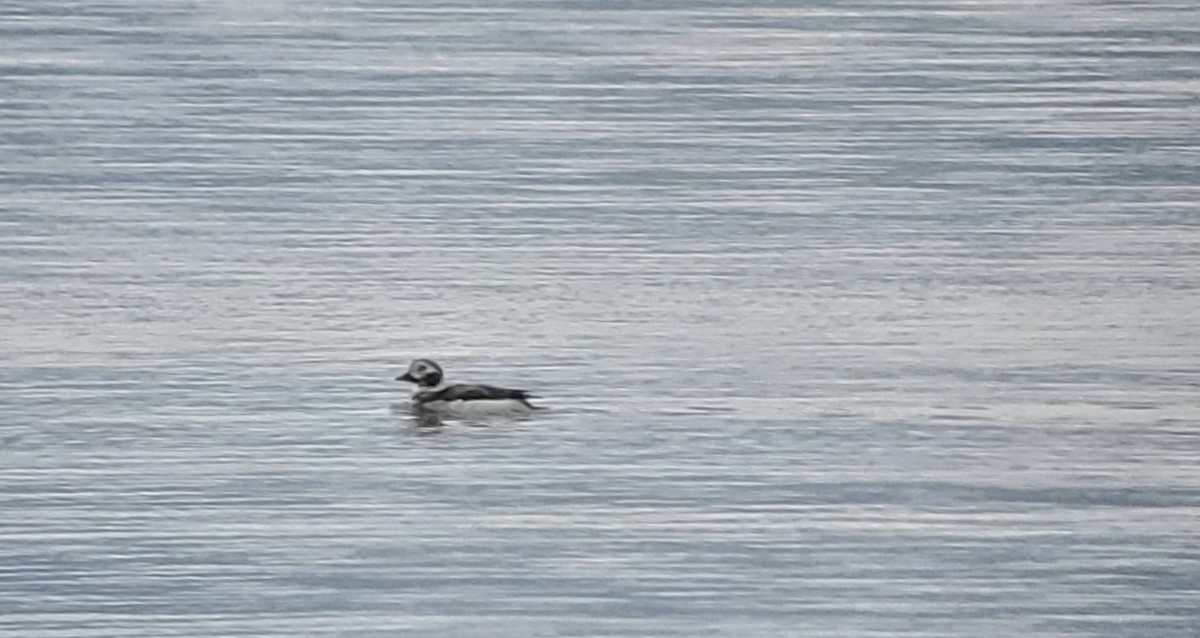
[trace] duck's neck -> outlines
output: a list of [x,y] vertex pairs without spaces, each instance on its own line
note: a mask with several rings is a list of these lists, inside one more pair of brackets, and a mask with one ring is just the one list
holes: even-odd
[[414,397],[418,394],[426,392],[435,392],[448,385],[444,382],[440,382],[435,385],[422,385],[418,384],[413,387],[412,394]]

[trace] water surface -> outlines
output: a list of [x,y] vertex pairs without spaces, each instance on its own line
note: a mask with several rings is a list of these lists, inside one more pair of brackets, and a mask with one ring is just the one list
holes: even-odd
[[[32,638],[92,636],[1195,636],[1200,630],[1200,505],[1197,396],[1200,256],[1197,15],[1191,2],[630,3],[112,2],[83,1],[0,5],[0,459],[0,632]],[[435,356],[454,378],[530,388],[551,409],[530,420],[422,426],[403,410],[404,389],[392,380],[414,356]]]

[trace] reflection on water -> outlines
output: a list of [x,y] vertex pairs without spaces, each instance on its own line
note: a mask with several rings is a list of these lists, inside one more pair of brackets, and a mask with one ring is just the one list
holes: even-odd
[[[0,320],[7,338],[1,348],[0,631],[33,638],[97,635],[779,636],[1196,636],[1197,558],[1197,237],[1196,24],[1190,3],[826,5],[783,7],[708,2],[685,6],[393,3],[66,3],[9,2],[1,21]],[[430,422],[410,413],[395,370],[416,356],[435,356],[458,378],[533,389],[550,409],[523,420]]]

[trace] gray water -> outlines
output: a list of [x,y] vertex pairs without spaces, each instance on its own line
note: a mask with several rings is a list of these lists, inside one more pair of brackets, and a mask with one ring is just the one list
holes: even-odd
[[[185,636],[1179,636],[1200,636],[1200,208],[1200,11],[1189,1],[642,2],[170,2],[13,0],[0,4],[0,635],[27,638]],[[423,424],[407,412],[397,374],[417,355],[437,358],[453,378],[529,388],[548,409],[529,419]]]

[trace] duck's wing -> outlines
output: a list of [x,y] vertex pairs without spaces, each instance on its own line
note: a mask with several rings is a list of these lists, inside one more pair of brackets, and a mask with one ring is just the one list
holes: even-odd
[[419,402],[424,403],[435,401],[478,401],[478,399],[516,399],[520,402],[533,396],[523,390],[511,390],[506,387],[497,387],[492,385],[456,384],[446,386],[441,390],[430,392],[422,392],[417,396]]
[[533,396],[523,390],[510,389],[487,385],[467,384],[454,384],[438,390],[419,393],[413,399],[419,404],[437,401],[502,400],[507,399],[517,400],[528,405],[527,400]]

